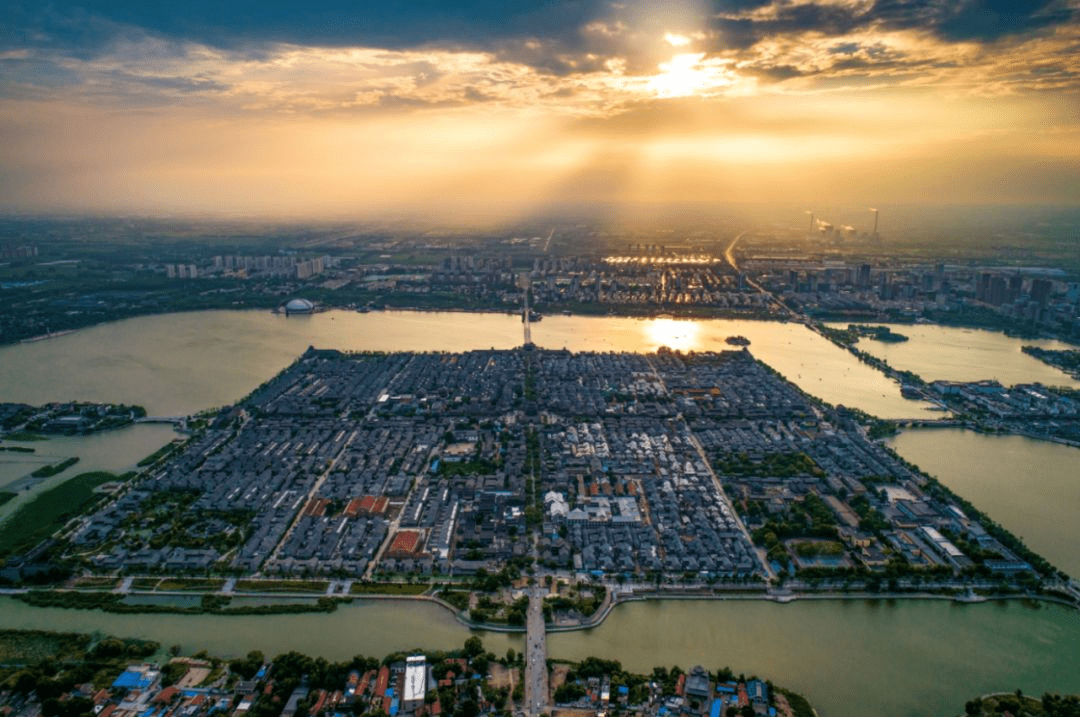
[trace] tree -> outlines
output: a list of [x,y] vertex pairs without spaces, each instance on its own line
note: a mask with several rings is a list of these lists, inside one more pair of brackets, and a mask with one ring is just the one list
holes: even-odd
[[477,702],[471,698],[461,703],[455,713],[459,717],[478,717],[479,713],[479,706]]
[[481,639],[477,636],[472,636],[465,641],[464,646],[464,652],[470,659],[484,653],[484,647]]

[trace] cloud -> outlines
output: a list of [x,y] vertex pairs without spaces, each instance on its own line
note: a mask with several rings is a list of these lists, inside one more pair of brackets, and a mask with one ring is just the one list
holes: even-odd
[[[522,206],[541,197],[558,203],[582,196],[597,202],[707,201],[710,193],[795,195],[833,185],[857,193],[860,183],[920,195],[915,167],[960,181],[965,164],[943,159],[962,150],[970,166],[1003,178],[1001,167],[1023,167],[1024,188],[995,184],[1003,196],[1031,196],[1050,182],[1036,176],[1040,160],[1060,179],[1080,164],[1080,134],[1075,109],[1080,88],[1080,32],[1072,5],[1056,0],[687,0],[670,2],[577,0],[368,3],[203,2],[178,4],[93,0],[83,6],[16,4],[0,14],[0,135],[13,139],[0,149],[0,172],[11,204],[159,208],[244,206],[296,212],[415,205],[435,200],[463,206]],[[875,177],[883,166],[898,176]]]
[[[31,10],[22,3],[8,0],[12,26],[37,27],[48,34],[91,47],[100,45],[108,28],[135,27],[163,36],[228,49],[256,44],[291,44],[335,47],[368,46],[405,50],[433,44],[472,49],[487,48],[501,40],[520,37],[559,38],[574,36],[578,29],[601,14],[606,4],[598,0],[467,0],[447,3],[443,0],[411,0],[407,2],[356,2],[352,0],[307,0],[301,4],[290,0],[190,0],[180,3],[158,3],[135,0],[90,0],[76,4],[62,1]],[[88,17],[100,19],[90,34],[79,29]]]

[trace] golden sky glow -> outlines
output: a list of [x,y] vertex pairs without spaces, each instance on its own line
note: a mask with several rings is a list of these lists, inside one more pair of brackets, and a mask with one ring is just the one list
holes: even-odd
[[[550,202],[922,201],[1075,203],[1080,194],[1080,108],[1077,95],[1080,33],[1066,2],[1067,20],[997,38],[959,37],[869,17],[870,0],[779,0],[744,3],[725,11],[689,4],[656,12],[643,5],[619,7],[572,30],[571,41],[524,37],[467,48],[447,40],[402,47],[264,41],[230,46],[126,26],[91,51],[77,52],[28,39],[0,50],[0,107],[2,207],[22,211],[208,212],[339,215],[420,211],[448,218],[510,219]],[[849,28],[782,23],[810,11],[863,19]],[[732,28],[760,27],[756,37],[735,39]]]

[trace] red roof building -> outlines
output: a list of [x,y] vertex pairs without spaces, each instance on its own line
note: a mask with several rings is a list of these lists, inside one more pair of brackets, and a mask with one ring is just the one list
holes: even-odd
[[387,554],[392,556],[399,555],[410,555],[416,552],[421,536],[420,531],[410,530],[401,530],[396,533]]
[[383,697],[388,686],[390,674],[388,667],[383,666],[379,671],[375,689],[375,695],[378,697]]
[[179,693],[179,689],[175,686],[170,686],[163,689],[152,699],[152,703],[157,704],[167,704],[173,700]]

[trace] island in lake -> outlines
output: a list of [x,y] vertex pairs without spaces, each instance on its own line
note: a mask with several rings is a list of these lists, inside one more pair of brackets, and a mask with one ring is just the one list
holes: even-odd
[[[190,423],[191,438],[156,455],[138,477],[118,482],[105,475],[86,478],[79,491],[55,489],[24,505],[3,527],[4,577],[15,584],[68,575],[91,593],[16,591],[27,603],[124,611],[227,611],[231,595],[294,595],[326,598],[312,609],[333,610],[336,600],[371,593],[426,592],[469,624],[523,630],[528,620],[522,585],[542,586],[541,618],[552,629],[589,627],[621,600],[679,593],[705,596],[750,595],[784,602],[806,594],[934,595],[969,601],[1013,595],[1076,600],[1066,577],[962,498],[868,437],[865,417],[814,400],[744,350],[713,353],[572,353],[525,348],[445,353],[347,353],[313,349],[236,405]],[[92,589],[108,585],[121,594],[179,589],[208,595],[202,606],[132,605]],[[414,583],[416,591],[389,586]]]

